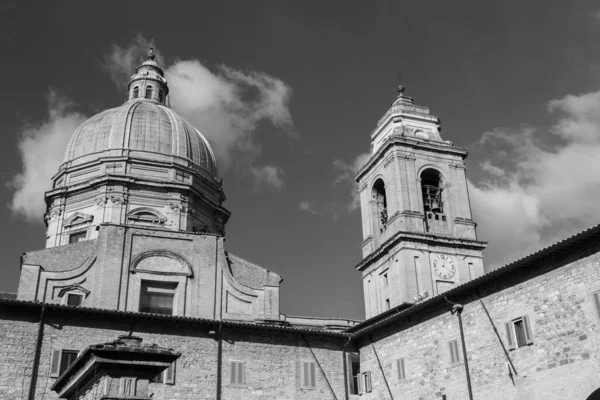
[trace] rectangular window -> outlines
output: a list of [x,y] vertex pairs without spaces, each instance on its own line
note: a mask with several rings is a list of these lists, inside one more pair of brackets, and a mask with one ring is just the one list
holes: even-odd
[[360,373],[360,359],[358,353],[347,353],[347,359],[346,361],[349,391],[350,394],[359,394],[359,389],[358,380]]
[[405,362],[404,358],[399,358],[396,362],[397,365],[398,377],[399,380],[404,380],[406,379],[405,366]]
[[525,346],[529,345],[533,343],[531,330],[529,320],[526,315],[506,323],[505,327],[508,347],[510,351],[516,348]]
[[68,294],[67,295],[67,305],[72,306],[81,306],[83,301],[83,295],[80,294],[76,294],[70,293]]
[[230,365],[230,385],[235,386],[245,386],[245,363],[240,361],[232,361]]
[[79,352],[77,350],[59,349],[53,349],[52,353],[50,377],[58,377],[67,370],[70,365],[75,361]]
[[384,274],[383,275],[384,285],[387,286],[388,284],[388,274],[386,273]]
[[170,366],[150,381],[157,383],[174,384],[175,382],[175,374],[176,362],[173,362]]
[[85,231],[83,232],[75,233],[70,235],[69,238],[69,244],[75,243],[79,242],[84,241],[87,239],[87,232]]
[[161,282],[143,281],[141,285],[140,304],[140,312],[168,315],[173,315],[173,304],[175,291],[177,284],[170,282]]
[[302,364],[302,389],[316,389],[316,364],[313,362],[305,362],[300,363]]
[[597,316],[600,321],[600,292],[597,292],[593,294],[593,299]]
[[449,347],[450,361],[452,365],[460,363],[461,360],[459,348],[458,339],[456,339],[449,342]]
[[151,99],[152,95],[152,88],[148,86],[147,86],[145,90],[145,98],[147,99]]

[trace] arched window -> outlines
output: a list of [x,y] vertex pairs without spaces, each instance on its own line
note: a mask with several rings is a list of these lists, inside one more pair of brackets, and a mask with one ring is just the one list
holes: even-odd
[[148,86],[147,86],[145,90],[145,98],[147,99],[151,99],[152,95],[152,87]]
[[159,90],[158,101],[161,103],[163,103],[164,98],[164,94],[163,90]]
[[428,218],[432,219],[432,213],[436,215],[435,219],[439,219],[438,214],[444,214],[443,205],[442,192],[443,190],[442,185],[441,174],[437,170],[429,168],[422,172],[421,177],[421,185],[424,207],[424,211]]
[[386,194],[385,185],[382,179],[378,179],[373,186],[372,194],[375,205],[375,212],[381,226],[381,230],[385,229],[388,219]]
[[137,86],[135,86],[133,92],[133,98],[138,98],[139,96],[139,87]]

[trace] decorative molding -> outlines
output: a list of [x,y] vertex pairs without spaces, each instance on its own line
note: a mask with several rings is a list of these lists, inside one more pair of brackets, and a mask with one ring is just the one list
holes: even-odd
[[80,212],[76,212],[73,214],[63,222],[63,226],[66,227],[71,227],[75,225],[88,223],[88,224],[92,222],[94,218],[94,216],[92,215]]
[[[130,272],[134,273],[137,272],[142,272],[152,274],[174,275],[185,276],[193,278],[193,270],[191,265],[186,259],[179,255],[168,250],[155,250],[147,251],[135,257],[131,263],[130,268]],[[138,264],[143,260],[152,257],[167,257],[175,260],[182,264],[182,266],[187,267],[188,271],[187,273],[169,272],[160,272],[149,270],[145,270],[137,269]]]
[[[136,221],[141,222],[152,223],[162,225],[168,220],[165,216],[156,210],[152,208],[148,207],[139,207],[127,213],[126,218],[128,220]],[[153,216],[153,219],[141,214],[149,214]]]

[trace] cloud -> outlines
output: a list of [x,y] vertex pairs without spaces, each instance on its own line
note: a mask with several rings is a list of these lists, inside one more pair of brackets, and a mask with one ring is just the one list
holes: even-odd
[[479,225],[478,230],[480,238],[491,242],[485,256],[488,268],[493,268],[519,258],[600,222],[600,179],[598,174],[600,164],[600,91],[579,95],[570,95],[548,102],[548,110],[560,114],[558,121],[546,132],[530,127],[520,127],[516,129],[497,129],[484,133],[479,143],[480,149],[489,156],[481,165],[485,178],[475,183],[469,182],[474,216]]
[[14,214],[19,215],[31,221],[41,221],[45,210],[44,193],[51,188],[51,177],[57,172],[62,160],[67,143],[75,130],[86,118],[83,114],[72,111],[73,102],[51,89],[47,95],[48,109],[48,115],[44,122],[37,125],[26,125],[19,133],[18,147],[22,163],[22,171],[12,178],[8,183],[9,187],[15,191],[9,207]]
[[331,202],[326,202],[325,204],[317,205],[316,203],[308,201],[300,201],[298,205],[299,210],[318,216],[323,216],[330,217],[335,222],[339,217],[338,207],[335,203]]
[[254,167],[251,168],[251,174],[254,179],[254,187],[255,191],[259,191],[265,189],[282,190],[285,184],[284,179],[285,175],[283,169],[277,166],[267,165],[269,166],[258,167],[260,168]]
[[[254,178],[262,179],[264,170],[253,170],[252,165],[261,154],[261,146],[256,137],[264,131],[256,129],[263,122],[269,122],[274,126],[278,135],[294,140],[298,138],[289,109],[292,90],[284,81],[262,72],[250,70],[243,72],[222,64],[210,70],[198,60],[177,60],[169,65],[164,63],[161,53],[157,51],[157,59],[164,68],[170,91],[169,98],[171,107],[201,131],[210,143],[216,155],[221,173],[226,172],[235,163],[236,170],[241,173],[250,173]],[[114,45],[111,53],[104,62],[104,66],[116,83],[120,86],[127,82],[136,67],[144,57],[150,45],[140,34],[126,47]]]
[[354,180],[354,177],[358,170],[363,167],[370,158],[372,154],[368,152],[358,155],[352,162],[347,163],[339,159],[334,160],[333,165],[336,175],[333,184],[334,186],[341,183],[350,183],[352,199],[346,206],[347,212],[352,212],[360,208],[360,198],[358,190],[358,186]]
[[298,203],[298,206],[301,211],[307,212],[314,215],[318,215],[320,214],[316,209],[314,204],[308,201],[302,201]]

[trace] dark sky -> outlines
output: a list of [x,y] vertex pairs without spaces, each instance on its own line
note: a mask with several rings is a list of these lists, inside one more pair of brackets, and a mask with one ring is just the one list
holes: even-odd
[[[115,45],[127,47],[138,34],[156,37],[156,43],[167,64],[195,59],[213,71],[221,65],[243,71],[259,71],[284,81],[293,91],[289,106],[297,139],[277,134],[277,128],[265,121],[257,125],[252,139],[262,147],[255,164],[280,166],[286,184],[278,190],[256,190],[248,176],[232,166],[224,175],[227,208],[233,213],[227,228],[227,250],[280,273],[285,278],[281,288],[281,311],[288,314],[364,318],[361,280],[354,267],[360,260],[360,213],[346,211],[352,195],[349,182],[334,183],[340,172],[333,167],[336,159],[350,164],[358,155],[369,151],[369,134],[394,99],[397,70],[403,71],[403,83],[417,104],[428,106],[443,121],[442,137],[471,150],[467,172],[471,182],[483,182],[488,171],[479,166],[491,156],[478,142],[484,132],[503,127],[517,132],[527,125],[545,133],[561,116],[548,112],[548,101],[600,90],[600,7],[596,1],[506,1],[502,2],[296,1],[247,2],[237,1],[101,1],[20,1],[15,15],[3,8],[3,19],[16,21],[14,34],[4,28],[1,37],[5,53],[3,59],[2,134],[0,150],[0,169],[4,183],[0,192],[2,226],[0,231],[2,280],[0,291],[16,291],[21,253],[45,246],[42,214],[34,223],[10,212],[14,190],[7,184],[23,168],[17,144],[24,128],[47,121],[47,96],[51,88],[75,102],[74,109],[87,116],[122,103],[123,94],[102,66]],[[552,155],[565,145],[565,137],[539,135]],[[499,258],[503,244],[490,243],[494,266],[512,261]],[[317,214],[301,211],[299,202],[310,202]],[[534,228],[544,236],[551,224]],[[495,165],[508,171],[513,166],[497,161]],[[536,192],[542,211],[546,201]],[[480,222],[480,237],[486,231]]]

